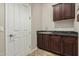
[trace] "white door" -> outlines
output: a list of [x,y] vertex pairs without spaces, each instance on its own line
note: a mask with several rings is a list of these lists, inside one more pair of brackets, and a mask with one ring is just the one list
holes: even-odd
[[6,55],[13,55],[17,56],[22,55],[27,55],[29,53],[31,44],[31,20],[29,18],[31,15],[31,11],[30,7],[31,9],[30,5],[26,4],[6,4]]

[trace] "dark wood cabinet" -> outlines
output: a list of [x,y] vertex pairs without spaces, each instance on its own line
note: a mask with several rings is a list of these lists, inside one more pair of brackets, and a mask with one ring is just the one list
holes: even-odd
[[62,13],[64,13],[63,16],[64,14],[63,18],[66,19],[70,19],[75,18],[75,4],[70,3],[66,3],[65,5],[64,3],[62,8],[64,12]]
[[62,50],[61,48],[62,52],[60,52],[64,55],[68,56],[72,55],[70,56],[74,56],[78,55],[77,52],[78,54],[77,42],[78,42],[76,37],[72,37],[66,36],[62,38]]
[[57,35],[51,34],[47,34],[37,33],[37,44],[38,48],[46,50],[54,53],[66,56],[77,56],[78,54],[78,37],[71,36]]
[[60,41],[61,43],[61,37],[60,36],[52,35],[50,37],[50,50],[53,52],[60,54],[61,53],[60,51],[61,49],[60,50],[61,45]]
[[54,21],[58,21],[62,19],[62,14],[61,13],[62,11],[61,4],[58,4],[54,6],[53,9],[53,17]]
[[37,43],[38,41],[37,45],[38,47],[46,50],[49,50],[50,46],[49,48],[50,44],[49,46],[50,40],[49,39],[49,35],[43,34],[38,34],[37,40],[38,38]]
[[50,44],[49,46],[50,40],[49,39],[49,35],[45,34],[44,36],[43,34],[43,48],[47,50],[49,50],[50,46],[49,48]]
[[73,3],[60,3],[53,6],[53,20],[56,21],[64,20],[71,19],[75,18],[75,4]]
[[44,39],[43,41],[43,34],[38,34],[37,39],[37,44],[38,42],[37,46],[40,48],[43,48],[44,41],[43,43]]

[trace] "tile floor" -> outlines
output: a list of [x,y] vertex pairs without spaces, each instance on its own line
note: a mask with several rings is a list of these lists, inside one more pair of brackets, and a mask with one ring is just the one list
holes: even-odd
[[59,56],[57,55],[52,53],[44,50],[38,49],[31,54],[28,56]]

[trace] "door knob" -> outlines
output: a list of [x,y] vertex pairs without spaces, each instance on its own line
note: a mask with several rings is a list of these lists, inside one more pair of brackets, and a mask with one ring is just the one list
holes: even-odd
[[13,35],[11,34],[8,36],[13,37]]
[[9,36],[11,41],[14,41],[13,36],[15,35],[10,34]]

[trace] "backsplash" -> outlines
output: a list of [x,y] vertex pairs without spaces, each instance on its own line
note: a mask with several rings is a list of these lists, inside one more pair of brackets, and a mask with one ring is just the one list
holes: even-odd
[[73,28],[74,26],[74,20],[70,19],[69,20],[65,20],[59,21],[54,22],[55,26],[55,28]]

